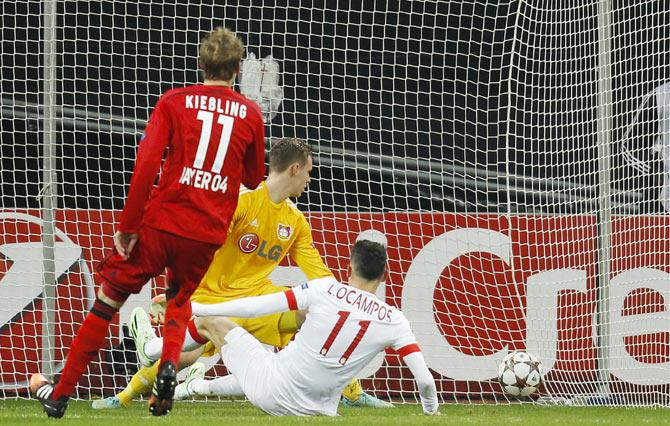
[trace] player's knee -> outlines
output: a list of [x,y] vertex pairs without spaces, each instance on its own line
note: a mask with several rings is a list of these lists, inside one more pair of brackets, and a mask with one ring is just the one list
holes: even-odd
[[195,319],[195,323],[197,331],[202,336],[212,340],[212,336],[221,334],[221,326],[220,317],[215,317],[210,316],[206,317],[198,317]]
[[110,306],[119,309],[123,305],[129,296],[129,294],[122,294],[117,291],[110,291],[110,288],[103,285],[100,288],[97,293],[97,298],[101,301]]
[[226,335],[231,329],[238,325],[224,317],[216,317],[213,316],[209,317],[198,317],[195,322],[198,333],[199,333],[213,341],[213,336],[222,337]]
[[299,326],[298,320],[299,318],[298,313],[294,311],[289,311],[283,313],[279,319],[278,328],[281,333],[294,333],[298,330]]
[[239,325],[232,321],[226,318],[220,318],[219,329],[220,336],[225,337],[232,329],[240,327]]
[[182,352],[180,355],[179,364],[179,368],[182,369],[187,367],[195,363],[199,359],[202,354],[204,350],[204,346],[188,352]]
[[301,310],[295,312],[296,318],[296,325],[297,329],[299,329],[305,321],[307,312],[303,310]]

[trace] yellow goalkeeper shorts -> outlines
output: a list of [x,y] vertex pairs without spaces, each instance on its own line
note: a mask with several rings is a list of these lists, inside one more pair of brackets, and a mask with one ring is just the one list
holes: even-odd
[[[279,325],[282,315],[296,315],[296,311],[289,311],[289,312],[273,314],[257,318],[236,318],[234,317],[228,318],[245,329],[262,343],[277,347],[283,347],[287,345],[293,336],[295,332],[281,332]],[[260,285],[246,293],[244,297],[258,296],[276,293],[286,291],[287,287],[276,286],[269,280],[264,280]],[[223,295],[215,295],[208,293],[206,294],[202,293],[193,295],[192,300],[198,303],[205,304],[210,304],[219,303],[240,298],[239,296],[233,298]],[[213,356],[218,350],[209,342],[206,346],[202,356]],[[295,317],[292,322],[295,323]]]

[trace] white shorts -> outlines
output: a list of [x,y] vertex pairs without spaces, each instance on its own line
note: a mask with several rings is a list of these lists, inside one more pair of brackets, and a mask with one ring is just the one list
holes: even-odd
[[274,396],[273,388],[279,379],[277,375],[278,369],[278,362],[276,354],[269,351],[254,337],[241,327],[235,327],[225,337],[227,344],[221,348],[221,355],[228,370],[237,378],[244,393],[251,403],[271,415],[286,415],[290,413],[280,405]]

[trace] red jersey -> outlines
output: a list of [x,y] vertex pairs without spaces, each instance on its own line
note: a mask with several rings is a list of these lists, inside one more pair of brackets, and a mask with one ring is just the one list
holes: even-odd
[[[150,117],[140,144],[128,195],[121,219],[119,230],[126,233],[136,233],[142,224],[190,239],[217,244],[225,242],[229,223],[237,205],[240,183],[254,189],[263,179],[265,172],[265,130],[261,111],[255,103],[228,87],[195,85],[189,87],[169,90],[158,101]],[[165,155],[158,186],[152,186]]]

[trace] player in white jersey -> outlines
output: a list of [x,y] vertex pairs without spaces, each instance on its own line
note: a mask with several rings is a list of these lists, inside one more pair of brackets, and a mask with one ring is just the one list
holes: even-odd
[[[424,413],[431,415],[439,413],[435,383],[426,365],[408,321],[402,312],[375,297],[375,291],[386,275],[386,249],[380,244],[362,239],[353,246],[349,266],[349,285],[343,284],[331,277],[315,279],[285,292],[207,305],[192,303],[193,314],[200,317],[196,321],[198,332],[219,347],[226,366],[233,375],[213,380],[226,380],[228,386],[241,388],[249,400],[260,409],[272,415],[336,415],[341,391],[379,352],[390,346],[402,357],[417,381]],[[289,310],[307,310],[307,317],[294,341],[278,353],[269,352],[253,336],[233,322],[215,316],[256,317]]]

